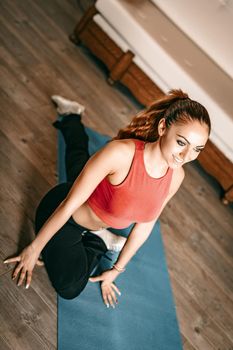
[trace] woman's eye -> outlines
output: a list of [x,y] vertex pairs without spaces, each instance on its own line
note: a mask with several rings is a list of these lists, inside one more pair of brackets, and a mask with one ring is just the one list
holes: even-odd
[[195,152],[199,153],[204,149],[195,149],[194,148]]
[[179,140],[177,140],[177,143],[181,146],[185,146],[185,143],[183,141]]

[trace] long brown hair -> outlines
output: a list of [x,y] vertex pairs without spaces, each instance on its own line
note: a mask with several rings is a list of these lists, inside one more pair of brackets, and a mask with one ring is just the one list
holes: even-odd
[[147,108],[135,115],[129,125],[122,129],[120,129],[117,135],[113,140],[120,139],[134,138],[149,142],[153,142],[157,140],[159,136],[158,133],[158,127],[159,121],[163,118],[165,118],[166,127],[169,128],[174,123],[185,123],[196,120],[207,125],[210,133],[211,127],[211,123],[209,115],[205,107],[196,101],[190,99],[187,93],[185,93],[180,89],[173,89],[166,95],[153,103]]

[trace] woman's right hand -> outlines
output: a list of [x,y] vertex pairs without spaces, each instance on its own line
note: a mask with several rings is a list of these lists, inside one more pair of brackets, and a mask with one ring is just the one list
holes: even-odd
[[14,270],[12,277],[12,279],[15,279],[19,274],[19,280],[17,285],[20,286],[23,282],[24,278],[26,277],[25,282],[26,280],[26,288],[29,288],[32,278],[32,272],[34,268],[35,265],[41,266],[45,264],[44,263],[38,259],[40,254],[41,253],[37,251],[32,244],[31,244],[22,250],[22,251],[19,255],[5,260],[4,263],[11,263],[18,262],[18,264]]
[[90,276],[89,281],[94,282],[101,282],[101,287],[103,300],[108,309],[110,304],[113,308],[115,308],[115,304],[118,304],[118,299],[117,301],[116,293],[121,296],[121,292],[113,282],[119,273],[115,270],[114,269],[110,269],[105,271],[100,275],[95,277],[91,277]]

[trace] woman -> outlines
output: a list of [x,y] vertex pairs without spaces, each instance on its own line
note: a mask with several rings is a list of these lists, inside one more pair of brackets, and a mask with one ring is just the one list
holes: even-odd
[[[155,223],[163,209],[179,188],[184,178],[183,164],[194,160],[203,149],[207,141],[211,126],[208,113],[202,105],[192,100],[180,90],[171,90],[169,94],[157,101],[134,117],[132,121],[126,128],[121,130],[115,138],[90,158],[88,152],[88,138],[80,119],[85,108],[78,103],[70,101],[58,96],[53,96],[52,100],[56,103],[58,113],[63,115],[63,119],[53,124],[62,131],[66,144],[66,169],[68,182],[56,186],[47,193],[38,206],[36,214],[35,227],[37,235],[33,242],[16,257],[6,260],[5,263],[19,262],[13,273],[13,278],[19,277],[18,285],[21,285],[26,276],[26,288],[30,286],[34,266],[41,263],[38,259],[41,253],[50,279],[57,293],[63,298],[70,299],[79,295],[89,280],[93,282],[101,281],[102,294],[105,305],[114,307],[120,292],[114,282],[118,275],[124,271],[125,267],[132,257],[149,236]],[[90,278],[91,272],[108,249],[120,251],[119,257],[111,269],[105,271],[99,276]],[[106,229],[109,227],[120,228],[128,226],[132,223],[136,223],[127,239],[113,234]]]

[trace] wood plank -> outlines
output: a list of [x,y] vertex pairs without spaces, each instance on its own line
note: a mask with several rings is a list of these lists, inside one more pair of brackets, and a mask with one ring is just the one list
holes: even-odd
[[38,61],[39,62],[35,51],[34,56],[32,52],[32,51],[30,47],[24,45],[21,40],[18,39],[15,35],[16,30],[14,30],[15,24],[11,16],[10,20],[7,16],[7,20],[8,24],[7,26],[5,18],[7,15],[3,6],[7,2],[1,2],[1,10],[0,23],[1,29],[0,34],[1,44],[8,48],[12,55],[12,56],[16,56],[18,61],[23,65],[27,66],[33,64],[38,64]]
[[11,99],[18,105],[23,109],[26,110],[30,108],[30,104],[33,105],[37,104],[37,101],[29,92],[17,79],[10,71],[5,68],[5,67],[1,66],[0,69],[1,80],[4,85],[4,90],[7,95]]
[[179,317],[180,324],[185,331],[187,338],[192,345],[198,349],[203,349],[207,350],[212,349],[218,350],[219,349],[230,349],[232,345],[232,342],[225,334],[208,315],[188,294],[186,290],[174,279],[173,284],[177,291],[176,303],[177,309],[181,318]]
[[[80,9],[79,4],[77,1],[73,0],[71,2],[67,1],[59,0],[55,0],[56,6],[60,7],[59,8],[59,12],[63,14],[61,15],[66,18],[67,18],[68,28],[69,29],[73,22],[75,24],[80,17],[81,17],[81,13]],[[85,6],[87,6],[87,8],[91,5],[89,4],[88,6],[88,0],[85,1]],[[40,6],[40,2],[37,1],[37,6],[41,7]]]
[[[198,264],[204,264],[206,269],[208,269],[208,273],[221,284],[222,280],[222,285],[227,294],[231,294],[233,286],[232,265],[232,259],[223,253],[223,249],[217,248],[216,244],[213,246],[213,241],[211,236],[208,232],[208,221],[201,217],[202,210],[197,206],[190,202],[188,193],[180,190],[174,199],[170,202],[169,206],[165,209],[164,214],[167,215],[166,221],[162,221],[171,227],[172,227],[174,233],[179,233],[180,242],[188,249]],[[194,215],[189,215],[191,211]],[[180,230],[180,225],[184,228]],[[221,264],[217,263],[221,261]]]
[[[185,186],[193,188],[193,195],[198,202],[206,212],[210,212],[218,224],[222,225],[227,232],[232,238],[232,212],[231,208],[225,208],[225,206],[221,204],[216,206],[216,201],[209,200],[210,196],[218,199],[221,189],[216,180],[211,176],[205,173],[205,172],[196,161],[192,164],[186,164],[185,170],[187,175],[185,180],[184,185]],[[221,218],[224,217],[224,220]],[[204,182],[201,180],[205,180]]]
[[185,341],[183,345],[183,350],[194,350],[197,348],[193,347],[193,346],[190,342],[186,341]]
[[10,345],[8,344],[6,339],[5,339],[4,335],[0,334],[0,349],[5,350],[11,350]]
[[166,234],[164,229],[164,234],[163,236],[166,241],[166,245],[170,247],[166,251],[169,264],[169,270],[172,277],[187,291],[190,296],[208,315],[225,333],[225,336],[233,341],[233,315],[231,311],[233,308],[233,301],[219,286],[205,271],[205,265],[200,267],[190,256],[190,252],[185,246],[181,244],[177,236],[172,237],[172,229],[167,227],[166,228]]
[[36,293],[31,287],[27,290],[23,287],[17,287],[10,279],[8,273],[0,277],[4,287],[0,289],[0,307],[1,311],[0,315],[1,331],[4,336],[4,338],[11,349],[17,350],[22,349],[28,350],[35,349],[47,349],[49,350],[56,349],[56,335],[55,337],[56,321],[54,316],[51,320],[51,309],[45,304],[41,298],[38,298]]
[[51,118],[46,118],[45,112],[48,114],[49,107],[45,111],[41,108],[28,110],[26,114],[18,111],[18,114],[14,113],[14,107],[10,106],[7,107],[7,104],[10,104],[10,98],[2,100],[0,111],[4,111],[4,107],[8,108],[8,113],[5,118],[2,119],[0,123],[2,132],[6,133],[11,143],[16,146],[40,173],[45,179],[51,179],[50,186],[54,185],[57,181],[56,162],[56,155],[57,151],[56,142],[56,135],[57,133],[55,129],[52,125]]
[[[45,95],[40,88],[34,78],[34,75],[32,71],[28,66],[25,67],[21,65],[15,57],[13,57],[6,47],[0,46],[0,64],[7,69],[8,74],[14,75],[17,83],[20,86],[26,87],[27,91],[27,94],[32,94],[35,99],[33,105],[34,106],[41,106],[48,103],[48,100]],[[6,87],[4,83],[4,91],[6,91]],[[36,100],[36,105],[35,103]]]

